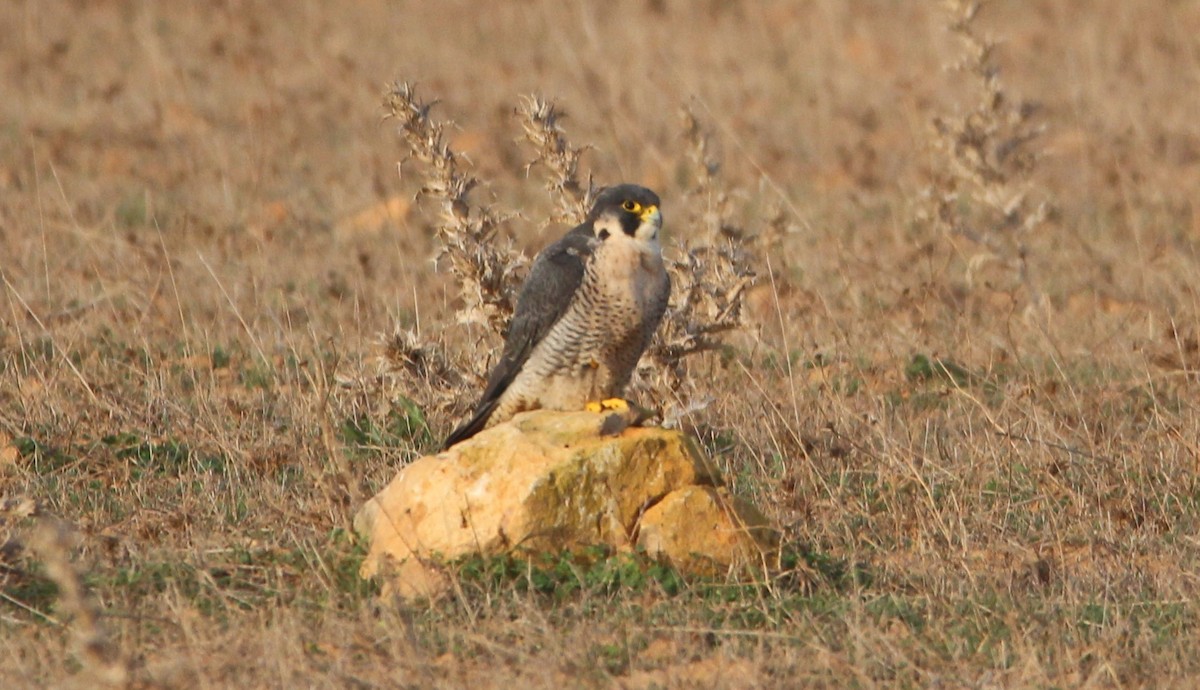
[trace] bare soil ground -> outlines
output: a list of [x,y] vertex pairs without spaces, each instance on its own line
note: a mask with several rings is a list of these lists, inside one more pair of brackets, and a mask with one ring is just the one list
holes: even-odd
[[[1004,102],[990,102],[976,75],[947,67],[971,58],[938,2],[547,2],[167,3],[18,1],[0,3],[0,495],[0,675],[6,687],[1194,687],[1200,672],[1200,209],[1200,6],[1193,2],[1033,1],[989,5],[970,25],[994,38]],[[720,351],[684,359],[688,388],[672,401],[741,494],[758,502],[783,527],[801,570],[759,585],[687,581],[646,560],[462,563],[455,595],[434,604],[393,605],[355,576],[362,553],[348,527],[355,510],[405,462],[431,450],[470,404],[498,339],[486,326],[459,323],[456,278],[435,266],[437,200],[414,201],[423,173],[383,114],[382,93],[395,78],[416,82],[480,183],[471,202],[512,216],[498,236],[531,254],[563,230],[514,110],[526,93],[552,98],[570,115],[562,124],[597,183],[642,182],[661,193],[671,243],[701,241],[704,215],[718,212],[753,258],[758,285],[746,295],[745,322]],[[983,104],[1046,129],[1018,148],[1035,156],[1012,180],[971,177],[971,142],[936,131]],[[460,387],[441,391],[380,373],[381,335],[411,329],[463,372]],[[697,164],[679,112],[690,106],[721,162],[718,186],[699,194]],[[951,227],[928,209],[972,219],[1013,188],[1011,223]],[[974,132],[980,150],[1004,160],[1013,120]]]

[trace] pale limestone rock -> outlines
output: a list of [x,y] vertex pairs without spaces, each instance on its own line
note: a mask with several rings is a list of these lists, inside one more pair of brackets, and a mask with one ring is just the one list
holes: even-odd
[[517,547],[534,552],[561,550],[604,543],[620,549],[632,548],[636,540],[653,553],[662,553],[681,568],[707,573],[717,568],[757,566],[775,557],[777,538],[760,513],[747,503],[732,498],[720,485],[720,475],[688,437],[676,431],[633,426],[614,436],[599,433],[609,415],[603,413],[533,411],[485,431],[439,455],[424,457],[401,469],[389,485],[362,507],[355,519],[355,530],[371,543],[362,568],[363,577],[385,576],[385,588],[407,598],[437,596],[447,584],[431,562],[475,553],[498,554]]
[[747,501],[731,495],[725,487],[691,485],[671,492],[645,511],[640,520],[637,541],[647,552],[664,554],[675,566],[685,571],[714,576],[731,567],[758,566],[765,570],[778,568],[778,534],[758,509]]

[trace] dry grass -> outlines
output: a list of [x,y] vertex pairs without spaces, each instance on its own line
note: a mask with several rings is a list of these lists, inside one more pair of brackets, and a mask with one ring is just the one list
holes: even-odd
[[[1200,137],[1194,3],[993,3],[956,28],[943,3],[633,3],[583,5],[359,3],[348,9],[260,4],[3,3],[0,54],[0,278],[0,675],[14,686],[748,687],[1191,687],[1200,672],[1200,485],[1200,215]],[[446,229],[494,214],[481,246],[531,255],[556,235],[595,183],[639,181],[660,191],[677,262],[688,247],[709,246],[707,281],[741,291],[743,329],[716,329],[716,349],[678,359],[680,389],[647,368],[643,390],[666,390],[674,421],[697,433],[734,483],[785,525],[811,583],[751,588],[689,581],[642,562],[464,563],[456,596],[435,606],[393,607],[354,577],[361,552],[345,531],[352,512],[405,461],[433,447],[474,397],[504,321],[504,302],[471,301],[444,256]],[[418,82],[463,173],[476,180],[465,218],[431,187],[428,167],[380,116],[380,89],[396,77]],[[408,378],[379,374],[380,332],[411,335],[383,344],[409,356]],[[694,317],[720,321],[730,292],[700,292]],[[570,119],[546,118],[550,98]]]

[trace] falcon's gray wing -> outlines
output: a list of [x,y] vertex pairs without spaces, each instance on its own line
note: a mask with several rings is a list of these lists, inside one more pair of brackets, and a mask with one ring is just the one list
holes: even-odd
[[448,436],[443,448],[448,448],[482,430],[500,398],[519,373],[534,349],[567,310],[583,279],[586,262],[593,250],[594,234],[590,222],[576,227],[557,242],[549,246],[538,255],[522,288],[506,338],[503,354],[489,376],[488,383],[472,417]]

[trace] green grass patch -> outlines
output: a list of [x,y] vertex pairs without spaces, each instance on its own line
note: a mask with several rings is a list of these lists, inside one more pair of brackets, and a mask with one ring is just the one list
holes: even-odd
[[434,446],[435,440],[422,411],[415,402],[402,396],[393,402],[393,407],[379,420],[364,414],[345,418],[340,426],[341,441],[361,455],[413,447],[424,448]]
[[114,451],[116,457],[131,464],[133,478],[138,478],[146,474],[173,476],[179,476],[187,472],[223,474],[226,470],[226,461],[223,455],[212,453],[198,453],[187,444],[173,439],[156,442],[148,441],[131,432],[121,432],[101,437],[101,443]]
[[29,436],[24,436],[14,440],[13,444],[21,458],[27,461],[34,473],[41,475],[51,474],[73,465],[77,462],[77,458],[73,455],[56,446],[47,444]]

